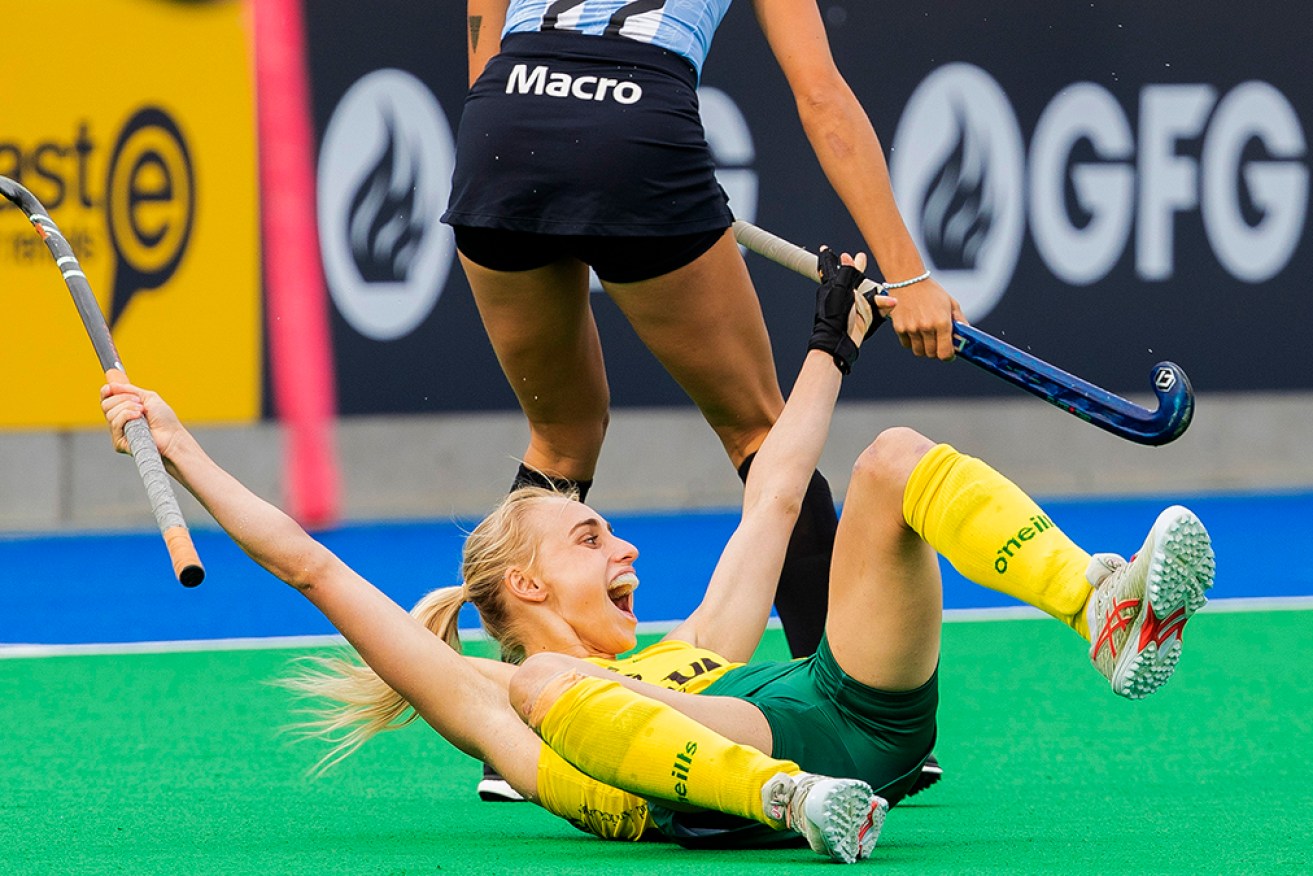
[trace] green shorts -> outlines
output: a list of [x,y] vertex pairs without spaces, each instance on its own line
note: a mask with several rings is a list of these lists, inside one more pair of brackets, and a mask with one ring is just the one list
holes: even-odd
[[733,697],[751,702],[763,712],[773,732],[773,757],[794,761],[807,772],[864,780],[892,805],[906,795],[935,743],[938,696],[937,671],[924,685],[909,691],[889,692],[871,688],[850,677],[838,664],[824,638],[813,656],[798,661],[751,664],[730,671],[703,691],[701,695]]
[[[936,738],[937,672],[920,688],[898,692],[880,691],[857,682],[839,666],[824,638],[814,656],[793,661],[751,664],[733,669],[702,691],[700,695],[732,697],[754,703],[766,717],[773,733],[773,757],[794,761],[805,771],[837,777],[862,779],[893,806],[902,799],[915,782]],[[663,834],[685,846],[708,848],[757,847],[790,841],[791,833],[772,831],[760,824],[721,814],[675,812],[649,800],[652,817]]]

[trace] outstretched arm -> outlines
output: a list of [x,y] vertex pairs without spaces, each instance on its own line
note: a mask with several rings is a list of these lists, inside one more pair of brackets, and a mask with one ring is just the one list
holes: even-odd
[[[853,291],[862,278],[849,267],[818,289],[818,314],[808,354],[781,415],[758,452],[745,486],[743,516],[719,561],[699,607],[666,638],[689,642],[736,661],[749,660],[764,630],[787,547],[805,492],[826,440],[842,377],[865,339],[877,324],[869,303]],[[894,298],[877,299],[882,310],[897,309]],[[858,255],[856,269],[865,266],[865,255]],[[855,262],[844,255],[845,266]]]
[[[855,221],[886,281],[895,284],[924,274],[926,267],[905,225],[896,204],[880,142],[868,116],[835,65],[816,0],[754,0],[757,17],[768,42],[790,86],[804,130],[826,176]],[[890,317],[901,344],[917,354],[947,360],[953,357],[951,320],[966,321],[958,304],[932,277],[899,290],[900,305]]]
[[116,379],[101,390],[103,407],[116,451],[128,452],[123,427],[130,420],[145,416],[170,474],[199,500],[216,521],[253,560],[304,595],[329,619],[379,677],[406,699],[419,715],[460,750],[492,763],[515,788],[534,800],[540,742],[511,709],[506,693],[511,667],[463,658],[422,624],[310,536],[285,513],[257,496],[211,459],[159,395]]

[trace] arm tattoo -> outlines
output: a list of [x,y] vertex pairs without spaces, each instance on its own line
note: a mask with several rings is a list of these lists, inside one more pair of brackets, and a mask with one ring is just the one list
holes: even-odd
[[482,22],[482,16],[468,16],[468,22],[471,50],[476,51],[478,47],[479,38]]

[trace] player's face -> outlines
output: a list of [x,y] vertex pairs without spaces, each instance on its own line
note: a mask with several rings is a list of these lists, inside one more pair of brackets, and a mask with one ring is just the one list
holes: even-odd
[[588,649],[597,654],[614,655],[634,647],[636,624],[633,592],[639,584],[633,565],[639,553],[634,546],[614,534],[609,523],[588,506],[573,500],[564,500],[560,503],[546,503],[538,511],[541,537],[534,566],[547,591],[549,603]]

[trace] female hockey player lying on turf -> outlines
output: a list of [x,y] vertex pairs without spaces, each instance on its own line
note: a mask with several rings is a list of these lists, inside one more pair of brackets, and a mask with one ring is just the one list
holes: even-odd
[[[616,656],[635,647],[636,548],[615,534],[600,513],[566,496],[535,488],[514,492],[466,540],[462,587],[435,591],[409,615],[273,507],[254,495],[210,460],[157,394],[113,381],[102,393],[116,448],[125,452],[124,423],[145,414],[170,471],[258,563],[298,590],[332,621],[368,665],[333,663],[300,681],[302,689],[337,700],[321,729],[338,734],[340,756],[379,730],[404,722],[409,707],[461,750],[492,765],[525,797],[599,836],[634,839],[656,829],[685,843],[753,844],[805,836],[814,850],[844,862],[869,856],[888,806],[899,801],[935,742],[941,596],[936,550],[974,581],[1019,597],[1092,639],[1091,658],[1117,694],[1141,698],[1162,684],[1178,662],[1182,625],[1204,602],[1214,566],[1207,533],[1191,512],[1177,506],[1162,513],[1132,562],[1079,549],[1020,489],[983,463],[902,427],[880,433],[854,466],[834,549],[826,639],[815,656],[791,662],[745,665],[763,633],[788,534],[823,445],[841,382],[873,318],[868,304],[852,294],[860,273],[828,254],[809,351],[785,410],[764,444],[748,479],[741,522],[724,550],[699,607],[661,642],[623,660]],[[521,665],[463,657],[456,651],[455,612],[465,600],[476,605],[489,631]]]

